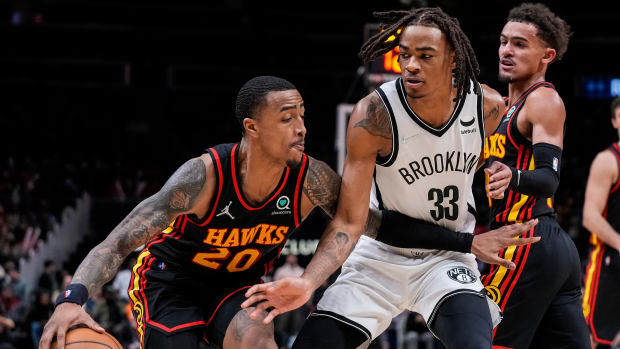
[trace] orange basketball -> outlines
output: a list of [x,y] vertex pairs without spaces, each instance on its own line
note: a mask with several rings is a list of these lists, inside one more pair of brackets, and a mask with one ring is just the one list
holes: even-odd
[[[102,333],[99,333],[89,328],[77,328],[69,331],[66,336],[65,343],[65,347],[68,349],[123,349],[121,345],[113,336],[106,332]],[[55,340],[52,344],[51,349],[56,349],[57,342]]]

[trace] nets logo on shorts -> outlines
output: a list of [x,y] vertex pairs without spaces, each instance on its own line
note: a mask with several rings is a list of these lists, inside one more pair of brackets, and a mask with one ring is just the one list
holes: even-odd
[[452,279],[460,283],[464,284],[476,282],[477,278],[473,271],[465,267],[456,267],[447,271],[448,276]]

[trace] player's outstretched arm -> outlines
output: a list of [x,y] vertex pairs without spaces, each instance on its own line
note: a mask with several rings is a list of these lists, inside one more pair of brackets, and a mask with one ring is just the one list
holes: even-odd
[[[489,181],[488,188],[491,195],[500,190],[496,187],[504,184],[507,177],[509,183],[508,188],[525,195],[546,198],[551,197],[555,192],[559,184],[560,176],[560,168],[566,113],[563,101],[554,89],[548,88],[539,88],[530,94],[525,104],[521,109],[520,116],[530,129],[523,134],[532,142],[534,165],[534,170],[520,170],[498,162],[493,162],[489,168],[485,170],[489,175]],[[499,198],[503,197],[503,192]],[[506,175],[510,172],[510,176]]]
[[[509,269],[515,269],[514,263],[498,256],[500,250],[510,246],[519,246],[537,242],[541,237],[521,238],[516,238],[534,227],[538,223],[536,219],[528,221],[523,224],[517,224],[505,226],[477,235],[466,233],[456,232],[441,226],[416,219],[395,211],[383,211],[383,215],[376,239],[393,246],[404,248],[420,248],[446,250],[473,254],[482,261],[489,264],[498,264]],[[416,234],[402,234],[403,231],[412,231]]]
[[597,155],[592,163],[586,188],[583,212],[583,226],[599,238],[606,244],[620,252],[620,236],[603,216],[608,196],[613,184],[617,181],[619,174],[617,163],[614,155],[609,151],[603,151]]
[[371,186],[376,157],[379,152],[391,151],[391,128],[387,111],[377,94],[373,93],[360,101],[353,110],[348,126],[347,137],[347,153],[342,180],[339,191],[333,185],[333,180],[325,179],[336,174],[321,162],[313,161],[314,167],[309,169],[304,187],[304,195],[316,206],[320,206],[329,213],[334,211],[334,199],[338,196],[338,203],[333,219],[323,233],[314,256],[300,278],[286,278],[274,282],[252,286],[246,293],[247,300],[241,306],[245,308],[260,301],[250,316],[256,318],[261,311],[273,307],[263,321],[267,323],[281,313],[295,309],[305,303],[314,291],[334,272],[342,265],[353,249],[359,238],[365,229],[368,213]]
[[207,166],[212,167],[211,160],[207,155],[189,160],[174,173],[159,192],[141,202],[131,212],[107,237],[104,241],[91,250],[76,271],[68,290],[59,297],[55,311],[45,327],[38,348],[48,349],[54,336],[57,336],[58,349],[64,348],[65,335],[68,328],[78,324],[84,324],[98,331],[104,331],[80,306],[88,299],[88,294],[92,294],[105,283],[113,278],[127,255],[148,241],[167,227],[178,215],[195,212],[196,203],[202,202],[209,197],[209,187],[207,179]]

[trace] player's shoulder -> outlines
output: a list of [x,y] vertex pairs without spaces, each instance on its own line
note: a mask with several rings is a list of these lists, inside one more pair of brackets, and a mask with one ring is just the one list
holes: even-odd
[[505,104],[504,99],[500,93],[491,87],[485,84],[481,84],[481,88],[482,86],[484,101],[486,105],[488,103],[493,104],[498,103]]
[[306,176],[306,184],[314,180],[334,182],[335,180],[339,185],[340,179],[338,174],[325,162],[312,157],[308,155],[308,172]]
[[594,169],[606,172],[609,171],[618,171],[618,161],[616,156],[611,149],[607,148],[598,153],[595,157],[592,163],[592,169]]
[[388,112],[386,107],[381,98],[377,92],[373,91],[358,101],[354,107],[351,117],[352,119],[355,118],[360,120],[365,119],[370,115],[380,118],[389,118]]
[[537,88],[528,95],[524,106],[530,114],[536,111],[535,115],[548,115],[565,114],[565,107],[562,98],[556,90],[552,88],[546,88]]

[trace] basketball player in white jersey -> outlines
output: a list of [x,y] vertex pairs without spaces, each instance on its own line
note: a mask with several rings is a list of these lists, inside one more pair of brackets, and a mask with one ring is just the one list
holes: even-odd
[[[293,348],[354,348],[369,342],[386,329],[394,316],[406,309],[421,313],[433,333],[449,348],[491,348],[492,330],[501,319],[498,306],[486,297],[473,255],[456,252],[396,247],[415,232],[396,229],[401,216],[384,213],[378,239],[361,236],[369,205],[394,211],[456,231],[472,233],[475,223],[471,186],[483,146],[483,140],[497,128],[504,110],[504,101],[497,92],[477,82],[478,65],[468,40],[456,21],[438,8],[424,8],[411,11],[396,11],[377,14],[386,25],[383,31],[364,44],[361,54],[364,61],[370,61],[399,45],[402,77],[383,85],[356,104],[348,126],[346,160],[336,215],[323,235],[315,255],[302,276],[254,286],[248,291],[245,306],[261,301],[255,308],[271,310],[265,321],[269,321],[278,314],[301,306],[324,280],[342,265],[342,272],[335,283],[329,287],[297,337]],[[498,182],[491,193],[502,192],[509,184]],[[531,228],[536,221],[523,224]]]

